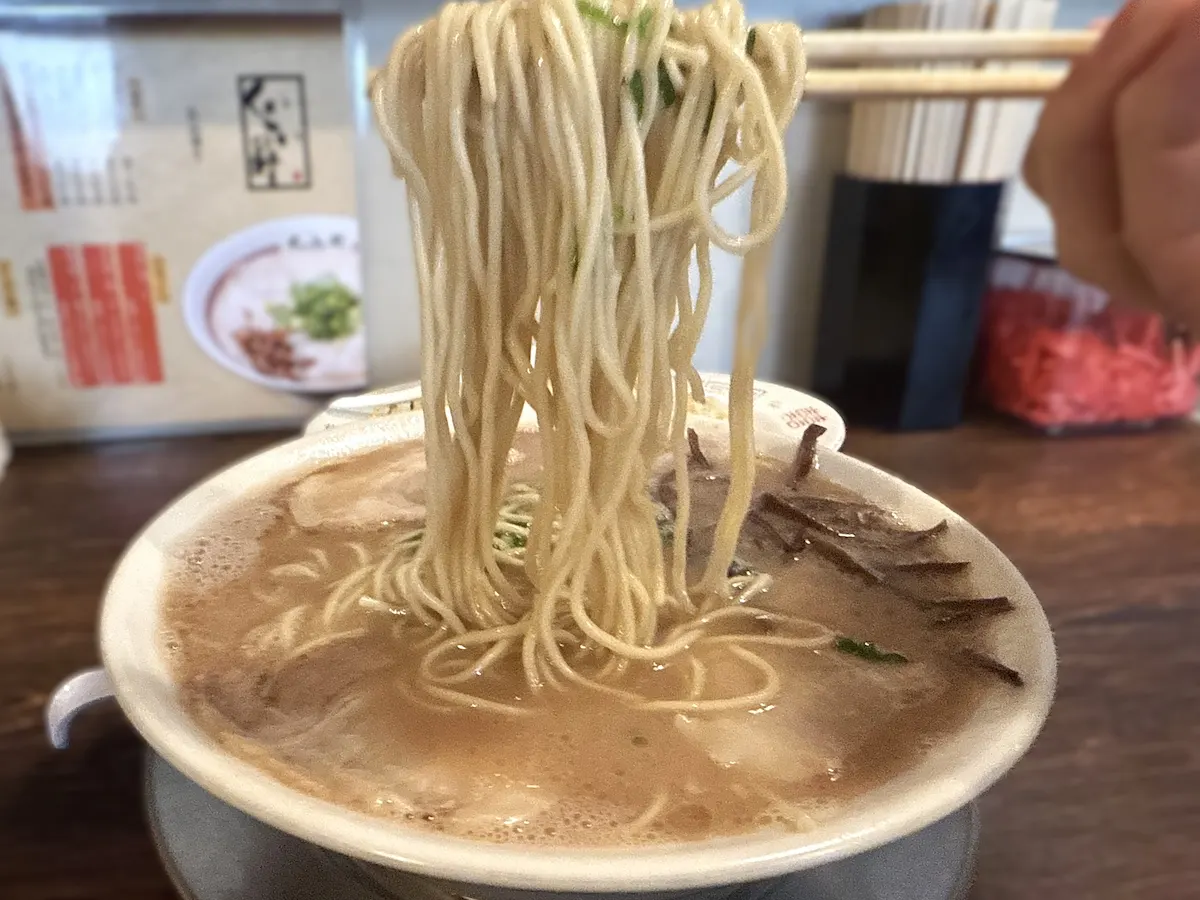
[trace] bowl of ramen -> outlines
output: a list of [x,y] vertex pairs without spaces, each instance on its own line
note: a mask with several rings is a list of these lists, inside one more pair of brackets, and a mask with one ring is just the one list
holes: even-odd
[[349,216],[307,215],[271,219],[238,232],[212,246],[190,271],[183,290],[183,311],[188,329],[196,343],[216,363],[250,381],[274,389],[306,393],[327,393],[359,389],[366,382],[366,369],[357,220]]
[[[350,857],[375,882],[396,890],[412,872],[445,880],[474,898],[510,890],[615,892],[687,890],[756,880],[845,857],[913,832],[967,803],[1008,769],[1031,743],[1048,710],[1054,683],[1054,651],[1046,620],[1027,584],[993,544],[940,503],[895,477],[819,444],[819,424],[799,442],[785,410],[756,410],[755,497],[728,574],[736,603],[662,615],[661,635],[690,634],[681,650],[659,659],[634,660],[603,685],[533,692],[523,678],[521,656],[463,635],[438,645],[441,629],[423,626],[388,588],[406,543],[419,541],[427,497],[419,410],[331,428],[260,453],[194,488],[150,524],[118,564],[104,598],[100,649],[118,699],[134,725],[158,752],[213,794],[272,825]],[[689,416],[690,569],[700,565],[729,487],[727,420],[719,377],[710,376],[710,398]],[[496,559],[513,562],[531,549],[527,513],[539,489],[532,416],[524,416],[508,458],[510,490],[496,520]],[[679,509],[670,459],[657,459],[650,481],[666,555]],[[598,647],[562,635],[578,672]]]
[[[748,25],[736,0],[680,11],[664,0],[498,0],[448,6],[429,24],[402,35],[369,89],[394,170],[407,181],[421,310],[421,385],[340,404],[305,436],[250,457],[191,490],[146,527],[115,568],[101,608],[100,650],[117,699],[135,727],[177,769],[234,807],[347,859],[360,875],[397,896],[411,896],[412,875],[442,880],[457,895],[490,900],[522,894],[721,892],[865,851],[923,828],[967,803],[1018,761],[1048,715],[1056,660],[1047,620],[1024,578],[987,538],[919,488],[837,451],[842,434],[827,407],[753,380],[768,326],[767,249],[784,212],[788,182],[782,135],[804,87],[804,46],[794,23]],[[712,250],[743,257],[730,377],[701,377],[692,364],[713,294]],[[746,233],[732,235],[712,216],[715,205],[745,184],[752,189]]]

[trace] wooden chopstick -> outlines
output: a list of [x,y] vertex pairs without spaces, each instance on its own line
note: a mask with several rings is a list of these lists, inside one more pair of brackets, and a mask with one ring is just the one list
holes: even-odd
[[999,70],[834,69],[810,69],[807,74],[804,96],[809,99],[844,100],[916,98],[1029,98],[1045,96],[1057,88],[1064,76],[1063,71],[1033,69],[1029,71]]
[[[904,31],[832,30],[806,32],[805,47],[809,63],[913,62],[959,60],[1035,60],[1070,59],[1088,52],[1099,37],[1095,31],[1000,32],[996,31]],[[809,68],[804,95],[814,99],[837,100],[915,98],[1041,97],[1053,91],[1060,83],[1064,73],[1053,70],[991,70],[843,69]]]
[[[1035,98],[1047,95],[1058,87],[1064,76],[1063,71],[1047,70],[1015,71],[989,70],[946,71],[906,69],[812,69],[807,72],[804,97],[811,100],[843,101],[876,99],[953,98]],[[368,73],[368,83],[376,71],[373,67]]]
[[1030,60],[1068,60],[1084,55],[1094,47],[1099,35],[1096,31],[959,31],[816,30],[805,33],[804,42],[809,64],[956,61]]

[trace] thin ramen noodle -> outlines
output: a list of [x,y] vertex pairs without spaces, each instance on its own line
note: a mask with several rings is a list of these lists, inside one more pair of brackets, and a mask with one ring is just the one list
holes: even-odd
[[[668,659],[693,638],[689,631],[666,643],[659,619],[667,609],[694,613],[729,602],[733,591],[726,574],[754,478],[751,380],[765,325],[764,275],[769,243],[783,213],[787,185],[781,132],[799,101],[804,73],[800,31],[788,23],[748,29],[739,3],[721,1],[684,13],[665,3],[618,5],[607,11],[574,0],[449,5],[433,20],[401,37],[371,87],[375,111],[397,172],[408,185],[422,307],[422,385],[426,455],[436,473],[422,539],[411,557],[400,561],[381,598],[448,634],[429,651],[434,659],[466,638],[487,662],[518,652],[530,685],[574,683],[612,693],[611,677],[632,660]],[[691,364],[711,294],[711,248],[746,256],[729,405],[732,484],[706,568],[689,585],[685,577],[686,540],[677,541],[668,560],[658,551],[656,511],[645,489],[651,462],[664,447],[675,450],[682,535],[688,532],[685,414],[700,385]],[[505,461],[525,404],[537,414],[543,473],[518,573],[494,547],[493,526],[507,500]],[[745,182],[753,183],[750,233],[729,235],[712,218],[716,201]],[[593,665],[580,670],[558,648],[565,633],[597,644]],[[461,689],[430,678],[429,690],[453,702],[477,703]],[[702,274],[694,292],[687,278],[693,258]],[[716,183],[728,163],[736,172]]]

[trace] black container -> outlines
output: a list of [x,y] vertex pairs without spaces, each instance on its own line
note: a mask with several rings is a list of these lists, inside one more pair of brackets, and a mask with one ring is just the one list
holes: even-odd
[[959,423],[979,326],[1003,185],[998,183],[944,185],[874,182],[839,175],[835,185],[822,286],[814,382],[817,391],[837,405],[851,423],[903,430],[950,428]]

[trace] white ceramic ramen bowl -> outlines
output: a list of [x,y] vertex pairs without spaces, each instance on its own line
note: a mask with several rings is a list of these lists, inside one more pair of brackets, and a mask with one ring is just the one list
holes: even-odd
[[[707,898],[722,895],[720,886],[755,881],[847,857],[894,840],[930,824],[970,801],[1008,770],[1030,745],[1048,713],[1054,687],[1055,657],[1049,626],[1036,598],[1015,568],[986,538],[937,501],[895,477],[826,447],[820,461],[825,473],[923,528],[947,517],[962,526],[952,530],[953,551],[971,556],[990,589],[1008,594],[1017,611],[996,621],[990,650],[1025,676],[1025,688],[993,691],[959,732],[931,750],[915,767],[855,801],[811,831],[800,834],[760,833],[685,844],[627,848],[570,850],[484,843],[430,833],[351,811],[292,790],[226,752],[191,721],[182,706],[160,643],[159,597],[166,572],[166,554],[200,520],[283,477],[421,435],[421,416],[411,413],[344,424],[268,449],[213,476],[173,503],[134,540],[113,573],[102,604],[100,650],[118,700],[129,719],[158,753],[214,795],[255,817],[310,842],[360,860],[375,882],[403,886],[407,872],[442,879],[463,895],[486,900],[555,893],[666,893],[702,889]],[[799,435],[775,410],[761,409],[755,415],[760,452],[789,460]]]

